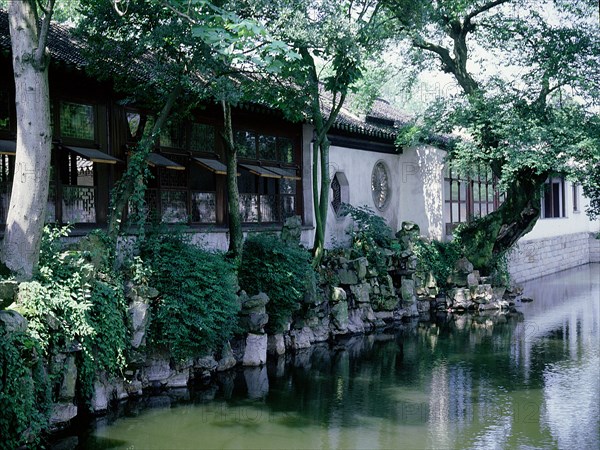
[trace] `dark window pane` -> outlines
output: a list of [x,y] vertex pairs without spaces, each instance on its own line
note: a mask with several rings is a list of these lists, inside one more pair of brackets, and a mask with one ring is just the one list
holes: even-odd
[[553,213],[552,217],[561,217],[560,198],[560,184],[555,182],[556,183],[552,183],[552,203]]
[[240,175],[238,178],[238,188],[240,193],[258,193],[258,177],[247,170],[240,167],[239,171]]
[[256,138],[256,134],[248,131],[236,131],[234,134],[234,139],[235,143],[238,153],[238,157],[244,158],[257,159]]
[[242,222],[258,222],[258,194],[240,194],[239,198],[240,204],[240,211]]
[[213,126],[202,124],[192,123],[190,141],[190,150],[194,152],[215,152],[215,130]]
[[175,123],[170,123],[162,128],[160,135],[160,143],[161,147],[174,148],[184,148],[183,132],[183,128],[179,122],[173,122]]
[[6,131],[10,131],[10,108],[9,97],[8,92],[4,90],[0,90],[0,130]]
[[293,196],[283,195],[285,196],[281,196],[281,219],[282,221],[289,217],[295,215],[295,197]]
[[186,207],[187,191],[166,191],[162,190],[160,196],[161,200],[162,214],[161,220],[166,223],[179,223],[188,221],[187,206]]
[[258,140],[259,144],[259,159],[264,160],[273,160],[273,161],[277,159],[277,155],[276,138],[273,136],[267,136],[259,135]]
[[279,161],[286,163],[293,163],[295,159],[294,151],[293,149],[292,140],[288,138],[278,137],[277,140],[277,145],[278,157]]
[[66,102],[62,102],[60,112],[60,124],[61,136],[87,140],[94,140],[95,135],[94,130],[94,111],[92,105],[79,104]]
[[216,193],[193,192],[191,195],[192,207],[192,222],[199,223],[216,223]]
[[260,195],[260,219],[262,223],[271,222],[275,222],[279,221],[278,206],[277,202],[278,196],[276,195]]

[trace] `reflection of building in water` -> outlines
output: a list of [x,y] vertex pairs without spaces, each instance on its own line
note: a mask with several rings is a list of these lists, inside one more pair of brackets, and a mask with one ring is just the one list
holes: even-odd
[[598,265],[592,265],[572,271],[565,275],[526,286],[526,293],[537,301],[523,309],[530,326],[525,328],[521,339],[513,345],[514,356],[528,373],[532,364],[531,360],[536,354],[536,347],[562,341],[562,347],[557,350],[556,361],[545,365],[543,373],[543,399],[541,421],[548,429],[560,448],[586,448],[600,440],[598,421],[600,414],[600,376],[598,369],[600,361],[600,272]]
[[429,413],[430,435],[432,448],[451,448],[451,435],[458,433],[465,428],[471,425],[473,421],[473,412],[474,404],[472,396],[473,392],[473,382],[470,369],[466,365],[460,364],[448,365],[445,361],[433,368],[432,375],[432,383],[429,407]]

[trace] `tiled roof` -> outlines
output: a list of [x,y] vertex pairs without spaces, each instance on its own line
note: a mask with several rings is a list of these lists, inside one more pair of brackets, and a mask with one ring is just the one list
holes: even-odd
[[[86,66],[86,62],[82,54],[83,44],[71,34],[69,28],[53,22],[49,31],[48,42],[48,46],[52,60],[64,64],[74,67],[78,69],[82,69]],[[7,11],[0,9],[0,49],[4,52],[11,52],[11,47],[8,16]]]
[[[371,111],[364,117],[358,117],[344,107],[340,112],[336,121],[332,127],[336,130],[386,141],[393,142],[396,136],[395,127],[408,121],[408,117],[397,110],[384,100],[378,98],[374,103]],[[48,46],[53,63],[58,63],[73,67],[79,70],[83,70],[87,64],[84,57],[85,43],[78,39],[68,27],[52,22],[48,40]],[[10,53],[11,47],[7,11],[0,9],[0,52]],[[323,103],[324,113],[330,112],[331,104],[325,96]],[[151,78],[146,74],[136,73],[137,77]],[[124,67],[120,69],[129,72],[133,71],[132,67]],[[140,72],[140,64],[132,64]],[[382,119],[384,120],[369,120],[369,118]]]

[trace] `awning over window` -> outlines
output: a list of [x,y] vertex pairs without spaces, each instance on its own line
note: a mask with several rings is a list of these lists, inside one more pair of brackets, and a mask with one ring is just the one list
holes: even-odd
[[300,180],[301,178],[296,174],[296,170],[294,169],[286,168],[272,167],[268,167],[267,169],[272,172],[273,172],[278,175],[282,178],[296,180]]
[[148,164],[153,167],[160,167],[173,170],[185,170],[185,166],[179,164],[159,154],[155,153],[149,153],[147,160]]
[[252,173],[259,176],[263,177],[272,178],[282,178],[282,176],[275,173],[265,167],[255,165],[245,164],[240,164],[240,166],[248,170]]
[[215,159],[203,158],[195,157],[193,160],[202,166],[206,169],[219,175],[227,175],[227,168],[225,164]]
[[64,148],[73,152],[95,163],[114,164],[122,161],[97,149],[85,148],[79,147],[65,146]]
[[17,154],[16,153],[16,143],[15,141],[5,140],[0,140],[0,154],[13,155]]

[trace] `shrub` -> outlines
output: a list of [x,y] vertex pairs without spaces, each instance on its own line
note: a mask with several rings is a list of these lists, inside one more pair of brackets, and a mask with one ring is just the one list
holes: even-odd
[[151,231],[140,245],[140,257],[150,268],[149,283],[161,293],[152,306],[151,338],[154,343],[165,346],[174,358],[181,361],[188,358],[205,354],[221,345],[232,336],[237,326],[237,314],[239,307],[237,296],[237,284],[233,267],[222,254],[210,252],[190,243],[183,235],[178,233],[168,234]]
[[450,242],[426,241],[421,238],[414,241],[413,246],[413,250],[418,259],[417,267],[419,271],[426,273],[431,272],[435,278],[438,285],[442,288],[448,287],[447,280],[452,273],[454,269],[456,261],[462,257],[462,253],[460,243],[456,239]]
[[[112,374],[118,374],[125,365],[125,351],[129,345],[126,306],[121,279],[109,269],[108,260],[102,262],[92,251],[64,250],[59,239],[68,233],[68,227],[52,228],[46,227],[42,242],[38,274],[33,281],[21,284],[19,291],[19,310],[29,321],[28,332],[39,341],[42,354],[49,360],[54,355],[80,345],[82,351],[78,357],[80,396],[85,399],[90,398],[97,370],[104,370]],[[60,379],[60,374],[49,374],[53,378]],[[99,264],[96,268],[92,263],[93,259]]]
[[273,332],[281,332],[290,320],[293,312],[299,309],[311,275],[312,270],[310,253],[305,249],[285,242],[275,235],[271,234],[260,233],[248,237],[244,243],[242,260],[239,272],[239,279],[240,285],[250,296],[263,292],[267,294],[270,300],[266,307],[269,315],[268,331]]
[[4,336],[0,336],[0,406],[0,434],[1,438],[0,447],[5,448],[12,448],[39,443],[39,436],[48,425],[49,408],[50,402],[48,384],[39,356],[40,348],[38,342],[26,333],[10,333]]

